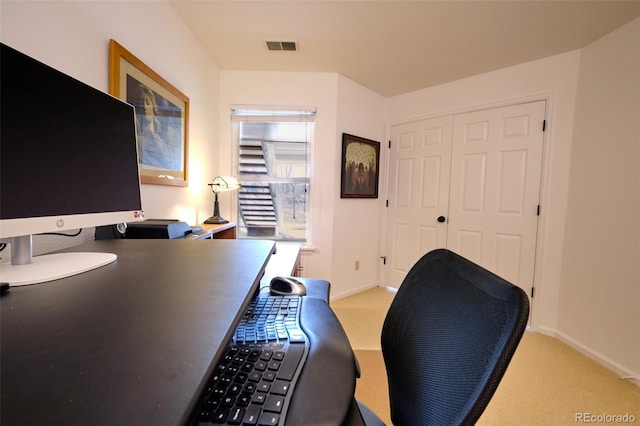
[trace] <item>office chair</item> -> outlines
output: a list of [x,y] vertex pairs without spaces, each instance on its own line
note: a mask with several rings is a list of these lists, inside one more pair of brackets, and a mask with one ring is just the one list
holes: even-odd
[[[384,322],[381,339],[383,355],[387,372],[392,421],[394,425],[470,425],[475,423],[489,402],[505,372],[526,327],[529,310],[528,298],[523,290],[451,251],[439,249],[428,253],[414,265],[404,280],[393,301]],[[357,405],[366,425],[380,425],[385,424],[367,407],[358,401]]]

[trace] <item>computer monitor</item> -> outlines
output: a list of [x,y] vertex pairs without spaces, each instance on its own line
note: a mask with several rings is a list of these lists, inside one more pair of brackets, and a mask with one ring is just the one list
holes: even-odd
[[142,216],[134,110],[133,106],[62,73],[0,42],[0,238],[11,243],[11,263],[0,262],[0,281],[9,283],[13,286],[45,282],[87,271],[108,264],[117,258],[112,253],[69,253],[32,256],[32,235],[135,221]]

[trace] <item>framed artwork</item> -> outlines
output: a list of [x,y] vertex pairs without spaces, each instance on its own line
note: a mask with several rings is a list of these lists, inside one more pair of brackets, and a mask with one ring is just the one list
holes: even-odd
[[344,133],[342,137],[341,190],[341,198],[378,198],[379,165],[380,161],[380,143],[375,141]]
[[164,79],[114,40],[110,40],[110,75],[109,88],[110,94],[133,105],[137,122],[139,163],[141,183],[177,186],[187,186],[187,171],[189,98]]

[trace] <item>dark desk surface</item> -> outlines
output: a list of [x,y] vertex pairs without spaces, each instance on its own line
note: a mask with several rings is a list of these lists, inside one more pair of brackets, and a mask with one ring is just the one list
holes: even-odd
[[176,425],[186,420],[214,362],[257,287],[273,247],[273,242],[238,240],[106,240],[88,243],[66,251],[103,251],[119,254],[116,262],[93,271],[49,283],[13,288],[0,299],[1,331],[1,425],[6,426],[22,424],[109,425],[141,424]]

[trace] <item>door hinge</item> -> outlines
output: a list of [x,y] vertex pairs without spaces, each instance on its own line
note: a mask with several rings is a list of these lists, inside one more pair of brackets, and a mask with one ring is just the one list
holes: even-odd
[[542,131],[544,132],[546,129],[546,120],[543,120]]
[[537,205],[537,216],[540,216],[541,210],[541,206],[539,205]]
[[386,265],[386,258],[387,260],[386,256],[380,256],[380,257],[383,261],[383,265]]
[[388,148],[391,149],[391,140],[389,140],[388,143]]
[[531,298],[532,298],[534,297],[535,289],[534,287],[531,287]]
[[388,209],[389,205],[389,201],[387,198],[386,202],[386,206]]

